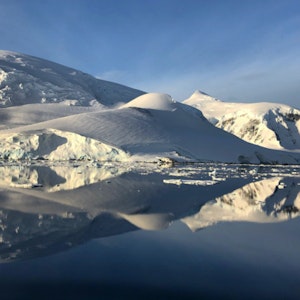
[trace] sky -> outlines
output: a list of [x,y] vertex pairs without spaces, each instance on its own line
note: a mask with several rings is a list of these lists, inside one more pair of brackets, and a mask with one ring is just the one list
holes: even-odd
[[102,79],[116,82],[148,92],[160,92],[170,94],[177,102],[186,99],[196,90],[200,90],[224,101],[254,102],[263,101],[284,103],[300,108],[300,0],[294,0],[63,0],[0,0],[0,49],[19,52],[47,59],[82,71]]

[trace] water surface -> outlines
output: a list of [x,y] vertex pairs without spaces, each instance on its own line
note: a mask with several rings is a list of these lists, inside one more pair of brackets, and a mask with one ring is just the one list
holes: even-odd
[[141,299],[174,299],[224,298],[297,299],[300,291],[300,261],[299,256],[300,244],[299,231],[300,185],[299,166],[247,166],[216,164],[179,165],[166,168],[156,165],[80,164],[67,164],[1,165],[0,210],[0,281],[3,299],[31,299],[35,297],[43,299]]

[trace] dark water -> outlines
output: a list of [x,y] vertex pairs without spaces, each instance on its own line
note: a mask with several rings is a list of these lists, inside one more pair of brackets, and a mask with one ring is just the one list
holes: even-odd
[[94,166],[1,166],[2,184],[0,190],[0,277],[1,299],[254,299],[299,299],[300,287],[300,221],[299,217],[300,199],[299,167],[264,167],[212,165],[179,166],[166,169],[143,167],[137,170],[127,167],[114,165]]

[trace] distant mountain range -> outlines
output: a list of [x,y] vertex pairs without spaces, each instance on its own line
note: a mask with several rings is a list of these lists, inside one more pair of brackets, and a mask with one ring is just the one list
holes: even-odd
[[[299,111],[288,106],[263,103],[255,104],[240,104],[224,103],[200,92],[194,93],[192,97],[182,103],[174,101],[170,96],[163,94],[149,94],[114,83],[100,80],[76,70],[65,67],[48,61],[17,53],[0,51],[0,119],[0,158],[6,160],[40,159],[49,160],[80,160],[84,159],[100,161],[157,161],[165,158],[182,161],[214,161],[230,163],[239,163],[296,164],[300,163],[299,138]],[[272,149],[268,149],[248,143],[241,138]]]
[[200,110],[208,120],[216,126],[229,132],[251,143],[265,147],[275,149],[300,150],[300,110],[283,104],[262,102],[260,103],[235,103],[223,102],[197,90],[192,96],[183,102]]

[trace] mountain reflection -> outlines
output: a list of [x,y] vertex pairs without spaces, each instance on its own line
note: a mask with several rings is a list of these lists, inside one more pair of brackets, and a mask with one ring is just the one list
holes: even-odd
[[109,164],[99,165],[77,165],[0,166],[0,255],[1,261],[30,258],[62,251],[92,239],[119,234],[139,229],[148,230],[157,230],[167,228],[174,220],[181,220],[194,231],[221,221],[275,222],[298,216],[300,207],[299,184],[298,170],[291,168],[263,168],[208,164],[173,167],[169,169],[148,166],[137,171],[126,165]]
[[299,178],[288,178],[273,177],[248,184],[232,192],[210,201],[203,205],[198,213],[192,216],[187,217],[181,220],[193,231],[195,231],[220,222],[231,221],[244,221],[261,223],[276,222],[282,221],[299,216],[300,202],[300,182]]

